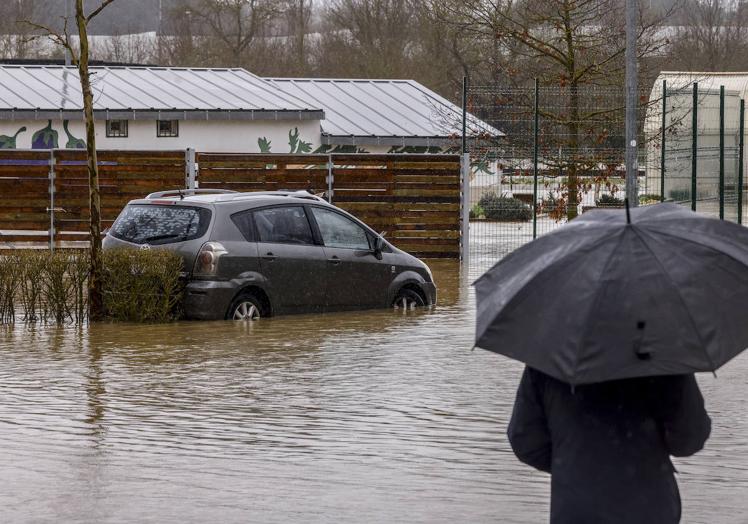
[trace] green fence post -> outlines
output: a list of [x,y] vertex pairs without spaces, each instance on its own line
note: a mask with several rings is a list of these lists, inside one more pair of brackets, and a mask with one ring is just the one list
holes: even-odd
[[742,224],[742,210],[743,198],[742,194],[743,190],[744,160],[744,134],[745,102],[742,98],[740,101],[739,122],[739,149],[738,156],[739,160],[738,171],[737,206],[737,218],[738,224]]
[[692,157],[691,190],[691,207],[692,211],[696,211],[697,183],[697,161],[698,117],[698,83],[694,81],[693,88],[692,113]]
[[661,136],[661,176],[660,182],[661,202],[665,200],[665,173],[666,167],[665,168],[666,159],[665,161],[666,149],[666,110],[667,88],[666,80],[663,80],[662,87],[662,113]]
[[539,146],[538,142],[539,130],[539,83],[536,77],[534,84],[534,125],[533,156],[533,239],[537,238],[537,224],[538,180],[538,152]]
[[725,114],[725,101],[724,97],[725,91],[724,86],[720,86],[719,130],[720,135],[719,138],[719,218],[724,221],[724,198],[725,184],[724,161],[724,153],[725,145],[724,140],[725,124],[724,120]]

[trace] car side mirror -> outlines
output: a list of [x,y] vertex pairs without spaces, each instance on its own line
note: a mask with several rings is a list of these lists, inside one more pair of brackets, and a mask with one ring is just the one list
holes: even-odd
[[374,240],[373,254],[378,260],[382,260],[382,253],[384,246],[384,241],[381,236],[377,236]]

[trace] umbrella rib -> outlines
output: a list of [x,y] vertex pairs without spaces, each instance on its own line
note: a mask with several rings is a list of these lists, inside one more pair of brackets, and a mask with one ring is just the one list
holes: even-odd
[[[584,324],[584,332],[582,338],[581,336],[574,367],[574,371],[571,378],[572,382],[576,377],[579,364],[588,334],[590,322],[593,315],[598,309],[598,305],[602,297],[604,289],[608,288],[606,283],[597,289],[590,309],[587,314]],[[626,229],[623,229],[620,234],[620,237],[614,248],[610,252],[601,272],[601,275],[604,275],[608,269],[625,236]]]
[[[707,359],[712,371],[716,370],[713,360],[707,351],[703,340],[690,311],[677,286],[670,277],[662,263],[653,250],[635,227],[634,231],[639,239],[655,261],[660,269],[662,274],[667,280],[673,289],[689,319],[694,332],[698,339],[699,345]],[[693,242],[699,245],[703,245],[697,242]]]
[[[745,262],[727,253],[716,248],[695,240],[691,238],[659,230],[655,232],[660,235],[666,236],[678,239],[688,243],[694,244],[724,256],[731,259],[745,267],[748,267],[748,263]],[[646,227],[640,227],[640,229],[646,230]]]

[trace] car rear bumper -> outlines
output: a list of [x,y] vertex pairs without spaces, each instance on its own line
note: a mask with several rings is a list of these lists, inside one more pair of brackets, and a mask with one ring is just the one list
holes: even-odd
[[194,280],[188,283],[185,290],[184,307],[185,317],[189,319],[202,320],[224,320],[231,302],[236,292],[236,287],[234,283],[230,281]]

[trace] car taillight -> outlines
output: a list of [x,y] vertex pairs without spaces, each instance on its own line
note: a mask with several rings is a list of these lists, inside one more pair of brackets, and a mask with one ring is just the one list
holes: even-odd
[[219,259],[223,255],[228,253],[224,246],[218,242],[206,242],[201,248],[196,258],[193,271],[193,276],[215,276],[217,272]]

